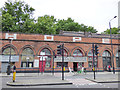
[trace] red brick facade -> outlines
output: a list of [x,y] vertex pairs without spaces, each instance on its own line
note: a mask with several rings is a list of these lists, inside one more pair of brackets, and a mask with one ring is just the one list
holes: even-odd
[[[68,55],[69,56],[73,56],[73,52],[78,49],[82,52],[82,56],[85,57],[88,57],[88,53],[92,48],[92,43],[96,43],[99,47],[98,64],[98,70],[103,70],[103,58],[102,56],[104,51],[106,50],[112,55],[110,42],[110,38],[104,37],[92,37],[78,36],[70,35],[72,36],[66,35],[49,35],[31,34],[20,34],[16,33],[16,34],[16,38],[12,40],[12,47],[15,51],[16,55],[19,55],[19,62],[16,62],[15,64],[17,68],[21,68],[21,56],[23,49],[28,48],[28,47],[32,49],[34,53],[34,59],[39,59],[38,55],[40,55],[41,50],[43,50],[45,48],[49,49],[51,53],[52,56],[54,50],[56,54],[57,45],[59,45],[63,43],[64,41],[64,46],[66,51]],[[1,51],[1,55],[3,50],[11,45],[7,36],[6,38],[6,33],[1,33],[2,35],[2,43],[0,51]],[[117,38],[114,38],[112,41],[113,44],[116,44],[114,45],[113,46],[114,62],[115,69],[117,70],[120,69],[116,67],[116,56],[115,58],[117,51],[118,53],[118,46],[119,42]],[[84,62],[84,67],[88,69],[86,70],[91,70],[93,69],[88,66],[88,58],[87,58],[87,62]],[[55,69],[56,71],[61,69],[58,66],[57,68],[57,63],[55,62],[54,61]],[[73,70],[73,62],[68,62],[68,67],[72,68]],[[45,70],[51,70],[52,68],[52,63],[53,59],[51,59],[51,68],[45,68]],[[11,35],[15,34],[15,33],[8,33],[8,36]],[[107,44],[104,42],[108,42]],[[67,70],[68,70],[67,66],[66,69]],[[104,41],[107,40],[109,41]],[[1,67],[1,62],[0,65]],[[30,70],[32,70],[31,68]],[[106,40],[103,40],[104,39]],[[112,64],[112,61],[111,62]]]

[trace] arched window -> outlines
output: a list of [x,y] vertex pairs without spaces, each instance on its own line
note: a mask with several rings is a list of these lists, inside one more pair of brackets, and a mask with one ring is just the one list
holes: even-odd
[[17,60],[13,57],[16,56],[15,50],[11,47],[7,47],[7,48],[2,49],[2,56],[0,68],[1,68],[1,72],[5,72],[4,73],[7,71],[8,63],[9,61],[10,63],[14,61],[15,63],[16,61],[14,60]]
[[82,52],[78,49],[77,49],[73,52],[73,56],[83,56]]
[[30,48],[26,48],[22,51],[21,58],[21,67],[29,67],[29,68],[33,67],[34,53],[32,49]]
[[109,52],[109,50],[108,52],[107,50],[103,52],[102,57],[110,57],[111,56]]
[[[88,67],[93,67],[93,54],[91,50],[88,52]],[[96,68],[98,64],[97,60],[97,56],[95,55],[94,54],[95,66]]]
[[16,54],[14,49],[9,47],[7,48],[5,48],[2,53],[4,55],[10,55],[10,49],[11,51],[11,55],[15,55]]
[[106,72],[108,66],[110,65],[111,67],[111,56],[109,51],[105,50],[102,55],[103,59],[103,68]]
[[40,55],[47,56],[46,61],[45,67],[50,68],[51,66],[51,53],[49,49],[46,48],[44,49],[40,52]]
[[116,67],[120,67],[120,60],[119,55],[120,57],[120,52],[119,50],[116,54]]

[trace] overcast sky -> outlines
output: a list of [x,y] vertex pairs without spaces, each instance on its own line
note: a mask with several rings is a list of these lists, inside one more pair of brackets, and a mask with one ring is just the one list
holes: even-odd
[[[38,16],[51,15],[55,16],[55,18],[60,19],[68,19],[66,18],[70,17],[80,24],[82,24],[82,23],[88,26],[93,26],[96,30],[97,28],[98,33],[102,32],[109,28],[109,22],[114,16],[118,16],[118,3],[120,0],[24,0],[24,1],[35,9],[34,16],[35,17],[37,18]],[[118,27],[118,17],[111,21],[111,27]],[[8,1],[6,0],[1,0],[0,6],[3,6],[5,1]]]

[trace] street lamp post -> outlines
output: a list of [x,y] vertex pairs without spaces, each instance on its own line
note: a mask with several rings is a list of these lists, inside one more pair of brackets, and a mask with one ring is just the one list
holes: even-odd
[[110,34],[111,44],[111,48],[112,52],[111,59],[113,63],[113,74],[115,74],[114,62],[113,55],[113,50],[112,39],[111,26],[111,21],[118,16],[114,16],[114,18],[112,18],[109,22]]
[[7,75],[10,75],[11,69],[10,65],[11,61],[11,49],[12,39],[10,39],[10,50],[9,61],[7,71]]

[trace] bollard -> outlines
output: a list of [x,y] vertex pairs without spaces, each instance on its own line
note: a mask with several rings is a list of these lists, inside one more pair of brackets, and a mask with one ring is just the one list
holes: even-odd
[[16,74],[16,66],[14,64],[13,69],[13,82],[15,82]]
[[65,71],[65,67],[63,67],[63,71]]
[[15,82],[16,74],[16,70],[14,70],[13,73],[13,82]]

